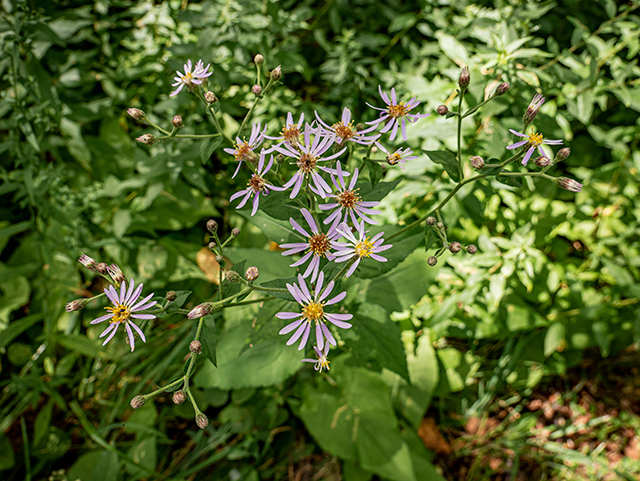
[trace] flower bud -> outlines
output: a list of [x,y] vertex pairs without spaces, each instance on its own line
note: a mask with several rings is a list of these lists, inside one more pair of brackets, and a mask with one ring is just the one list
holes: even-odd
[[212,307],[211,303],[202,303],[190,311],[187,317],[190,319],[200,318],[206,316],[212,311]]
[[135,139],[139,142],[147,145],[151,145],[155,143],[156,139],[154,135],[150,134],[147,133]]
[[177,293],[174,291],[168,291],[165,297],[167,301],[172,302],[176,300],[177,298]]
[[174,116],[172,120],[172,124],[175,128],[179,128],[183,127],[183,120],[181,116],[177,115],[175,116]]
[[560,177],[556,179],[557,185],[562,188],[574,192],[581,192],[584,185],[572,179],[565,177]]
[[88,300],[89,299],[77,299],[75,300],[70,302],[65,305],[65,308],[67,312],[77,311],[81,309],[87,304]]
[[547,157],[543,156],[540,156],[536,158],[534,162],[537,167],[543,168],[548,166],[551,164],[551,160]]
[[477,248],[475,245],[471,244],[472,245],[467,246],[467,252],[472,255],[476,253],[477,252]]
[[256,84],[254,85],[253,85],[251,89],[252,93],[258,96],[262,93],[262,88],[260,85]]
[[253,266],[252,266],[248,268],[247,269],[245,273],[245,277],[247,281],[252,282],[256,280],[259,276],[259,271],[257,267]]
[[447,115],[448,111],[448,107],[445,105],[439,105],[437,108],[437,112],[440,116],[444,116]]
[[214,242],[210,242],[208,245],[208,247],[210,250],[215,252],[217,244]]
[[106,275],[108,271],[108,267],[106,263],[102,262],[96,264],[95,268],[97,272],[101,274]]
[[222,263],[224,259],[223,260],[223,256],[219,255],[216,255],[215,257],[215,261],[219,264],[221,264]]
[[434,217],[430,216],[426,218],[426,223],[431,226],[434,226],[436,223],[436,219]]
[[277,66],[276,68],[272,70],[271,75],[271,79],[276,81],[280,79],[282,75],[281,66]]
[[260,65],[264,63],[264,59],[263,55],[259,54],[256,54],[254,58],[254,62],[256,65]]
[[433,267],[434,266],[436,265],[438,261],[437,257],[433,256],[432,256],[428,258],[428,264]]
[[357,123],[355,127],[355,129],[358,133],[359,132],[365,129],[365,126],[361,123]]
[[508,92],[510,88],[510,84],[505,82],[500,84],[499,84],[497,88],[496,89],[495,96],[499,96],[503,95]]
[[138,409],[142,407],[145,403],[146,400],[144,396],[140,395],[136,395],[131,401],[130,404],[133,409]]
[[436,225],[437,229],[442,230],[444,229],[444,224],[442,222],[438,222]]
[[117,286],[121,284],[126,280],[126,279],[120,268],[115,264],[113,264],[109,266],[108,265],[107,270],[108,274],[110,275],[113,281]]
[[83,254],[79,257],[78,262],[79,262],[85,267],[92,270],[95,270],[96,264],[95,260],[90,257],[86,255]]
[[231,283],[240,283],[241,279],[240,275],[236,272],[232,270],[229,270],[225,272],[225,276],[227,280]]
[[471,156],[470,158],[470,162],[473,168],[479,170],[483,168],[485,164],[485,162],[483,158],[479,156]]
[[233,230],[232,228],[231,234],[233,237],[237,237],[240,233],[240,229],[238,228],[234,228]]
[[213,235],[216,231],[217,233],[218,226],[217,222],[215,220],[211,219],[207,221],[207,225],[206,226],[208,231],[212,233]]
[[172,400],[174,404],[179,405],[185,402],[187,397],[184,391],[177,391],[172,395]]
[[452,242],[449,246],[449,248],[450,252],[455,253],[453,254],[460,252],[461,248],[461,244],[458,242]]
[[213,92],[209,91],[207,91],[204,96],[206,101],[210,104],[215,104],[218,100],[216,96]]
[[463,66],[458,82],[460,87],[462,91],[465,91],[468,87],[470,83],[470,74],[469,70],[467,66],[465,66],[464,68]]
[[559,150],[556,155],[555,160],[556,163],[559,162],[566,160],[566,158],[568,158],[570,154],[570,148],[565,147]]
[[282,154],[278,154],[275,159],[279,166],[280,165],[285,161],[285,156]]
[[206,415],[202,413],[199,413],[196,417],[196,422],[197,426],[201,429],[205,429],[208,425],[209,423],[208,419]]
[[141,121],[146,119],[146,115],[142,110],[135,108],[129,108],[128,110],[127,108],[127,112],[133,119]]
[[201,354],[202,350],[202,345],[200,341],[196,340],[195,340],[190,343],[189,349],[191,353],[197,354]]

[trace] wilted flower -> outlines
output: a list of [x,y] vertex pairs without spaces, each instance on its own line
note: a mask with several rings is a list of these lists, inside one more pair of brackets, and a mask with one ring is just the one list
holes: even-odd
[[277,66],[276,68],[272,70],[271,75],[271,79],[275,80],[276,81],[280,79],[282,75],[282,73],[281,66]]
[[304,229],[291,217],[290,222],[293,228],[308,239],[306,242],[282,244],[280,247],[286,249],[282,254],[286,256],[296,254],[306,250],[308,251],[302,258],[291,265],[291,267],[297,267],[302,265],[310,259],[312,259],[303,275],[304,279],[311,275],[311,282],[314,282],[318,274],[321,258],[325,257],[330,260],[334,259],[334,255],[330,253],[332,241],[340,236],[334,227],[330,227],[328,232],[324,233],[320,230],[312,216],[308,210],[304,208],[300,211],[310,227],[311,235]]
[[123,283],[126,279],[120,268],[115,264],[113,264],[109,266],[108,265],[107,270],[108,274],[110,275],[113,281],[117,288],[121,283]]
[[212,307],[211,303],[202,303],[194,308],[188,313],[187,317],[190,319],[200,318],[205,316],[212,311]]
[[407,103],[397,101],[395,88],[391,88],[391,98],[379,87],[379,93],[383,101],[387,104],[387,108],[377,108],[367,103],[368,106],[382,112],[379,119],[371,122],[366,122],[370,125],[376,125],[383,122],[387,123],[380,132],[385,133],[392,129],[390,137],[390,140],[394,140],[401,122],[402,130],[402,136],[405,141],[407,140],[406,125],[406,120],[412,123],[416,122],[420,118],[428,117],[431,114],[409,114],[409,112],[420,104],[415,96]]
[[109,335],[102,345],[106,345],[114,336],[120,324],[124,324],[129,339],[129,343],[132,351],[134,350],[134,336],[131,327],[137,332],[143,342],[147,342],[142,331],[131,319],[137,319],[148,320],[155,319],[156,315],[140,313],[155,305],[157,301],[148,301],[153,297],[153,293],[149,295],[140,301],[136,302],[140,296],[144,285],[140,284],[134,291],[135,282],[133,278],[129,282],[128,290],[126,281],[123,281],[120,287],[120,295],[113,286],[109,286],[103,291],[114,306],[105,308],[110,313],[91,321],[91,324],[97,324],[109,319],[110,326],[101,333],[100,338]]
[[345,275],[345,277],[349,277],[356,269],[363,258],[371,258],[380,262],[386,262],[387,259],[377,254],[392,247],[392,245],[382,245],[385,240],[381,237],[385,234],[382,231],[371,238],[364,236],[368,231],[364,231],[364,222],[354,224],[359,235],[357,239],[347,224],[343,223],[336,229],[338,233],[342,234],[349,242],[348,243],[338,242],[332,242],[332,245],[336,251],[335,254],[335,262],[340,263],[351,259],[355,260]]
[[176,72],[178,76],[173,78],[176,82],[171,86],[178,87],[175,91],[171,92],[170,96],[176,96],[186,85],[189,91],[190,90],[201,84],[207,78],[212,74],[212,72],[208,72],[210,65],[209,63],[205,68],[202,60],[198,60],[192,72],[192,64],[191,60],[188,60],[187,64],[184,65],[184,69],[185,73],[183,74],[179,71]]
[[345,107],[342,113],[341,120],[335,123],[330,126],[322,120],[316,110],[315,114],[316,118],[323,128],[325,132],[335,134],[336,142],[342,146],[347,141],[355,142],[363,145],[367,145],[371,143],[381,136],[381,134],[365,135],[376,130],[376,126],[375,125],[367,129],[362,130],[358,130],[353,124],[351,111]]
[[534,120],[536,116],[538,111],[545,102],[545,98],[540,94],[536,93],[533,98],[525,112],[523,116],[524,123],[528,126]]
[[[356,215],[364,221],[370,224],[377,224],[377,222],[367,217],[367,214],[372,215],[378,214],[382,211],[368,209],[380,203],[376,201],[362,201],[357,189],[354,189],[358,178],[358,169],[356,168],[347,189],[340,161],[338,161],[336,167],[337,175],[337,179],[331,174],[331,179],[338,192],[327,196],[332,198],[338,203],[319,204],[320,210],[326,210],[337,209],[323,221],[324,225],[333,222],[332,229],[342,222],[347,222],[349,215],[354,224],[358,222]],[[341,215],[344,211],[344,216]]]
[[254,173],[248,183],[248,187],[241,191],[237,192],[231,196],[230,201],[233,201],[238,198],[244,196],[236,208],[239,209],[243,207],[249,199],[253,196],[253,206],[251,214],[253,217],[258,209],[260,196],[261,194],[265,196],[269,194],[269,190],[283,191],[286,188],[277,187],[267,183],[264,177],[273,165],[274,158],[271,154],[269,163],[268,163],[265,168],[264,163],[266,152],[263,148],[260,155],[258,167],[256,173]]
[[280,330],[279,334],[283,335],[295,330],[295,332],[287,342],[287,346],[293,344],[302,336],[298,350],[302,350],[306,345],[311,329],[312,322],[315,326],[317,346],[321,351],[324,347],[325,340],[332,345],[336,346],[336,341],[326,325],[326,320],[340,328],[346,329],[350,328],[351,324],[344,322],[354,317],[350,314],[338,314],[328,313],[324,311],[325,306],[332,305],[346,298],[346,291],[325,302],[324,300],[331,294],[335,284],[332,280],[323,290],[324,272],[320,272],[313,296],[311,295],[303,277],[298,274],[298,284],[287,284],[286,287],[293,297],[302,307],[302,313],[286,312],[280,312],[275,315],[280,319],[295,319],[294,321]]
[[281,131],[279,136],[275,137],[269,136],[265,134],[264,137],[271,140],[276,140],[287,143],[289,147],[295,148],[298,145],[301,132],[302,125],[304,121],[304,113],[301,113],[298,122],[294,124],[292,112],[288,112],[285,123]]
[[232,177],[233,179],[237,174],[243,161],[255,162],[258,158],[258,157],[254,151],[264,140],[264,135],[267,129],[266,124],[263,131],[261,131],[261,124],[259,122],[253,124],[250,138],[248,142],[237,137],[236,138],[235,148],[223,148],[225,152],[234,156],[235,160],[239,162],[236,170]]
[[317,357],[316,359],[302,359],[302,362],[310,362],[315,364],[314,369],[320,372],[324,369],[328,371],[330,368],[329,366],[330,362],[327,357],[330,348],[330,344],[326,343],[323,350],[319,349],[317,346],[313,346]]
[[138,120],[144,120],[146,116],[144,112],[142,110],[135,108],[131,108],[127,109],[127,112],[133,119]]
[[419,156],[414,155],[412,150],[408,148],[403,148],[397,149],[394,153],[390,153],[383,145],[376,141],[376,146],[381,150],[387,154],[387,163],[390,165],[395,165],[400,164],[399,166],[404,170],[403,164],[407,161],[416,159]]
[[509,129],[511,133],[518,136],[527,139],[507,146],[507,149],[512,150],[526,145],[528,149],[521,163],[526,166],[534,151],[537,149],[540,155],[546,157],[546,154],[541,146],[543,145],[559,145],[564,142],[561,140],[546,140],[541,133],[522,134],[512,129]]
[[581,192],[584,185],[572,179],[565,177],[560,177],[556,179],[557,185],[562,188],[574,192]]
[[79,257],[78,262],[79,262],[85,267],[92,270],[95,270],[96,264],[97,266],[96,261],[92,258],[86,255],[83,254]]
[[147,133],[135,139],[139,142],[147,145],[151,145],[155,143],[156,142],[156,138],[154,135]]
[[65,309],[68,313],[69,312],[77,311],[81,309],[87,304],[89,299],[77,299],[75,300],[70,302],[65,305]]

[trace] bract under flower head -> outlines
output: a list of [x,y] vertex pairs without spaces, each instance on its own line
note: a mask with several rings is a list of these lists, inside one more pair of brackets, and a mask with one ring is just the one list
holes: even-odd
[[358,143],[362,145],[369,145],[382,135],[380,134],[366,135],[376,130],[377,127],[375,125],[367,129],[361,130],[357,130],[353,124],[351,111],[345,107],[342,113],[341,120],[335,123],[330,126],[322,120],[316,110],[315,113],[316,118],[321,125],[323,132],[335,134],[336,142],[342,146],[348,141]]
[[[266,124],[262,132],[260,122],[255,122],[252,127],[252,130],[249,141],[237,137],[234,148],[224,148],[223,150],[227,153],[233,155],[235,160],[238,161],[238,166],[232,177],[235,178],[240,168],[243,161],[255,162],[258,158],[257,154],[254,151],[264,140],[267,128]],[[271,149],[266,152],[269,153]]]
[[379,85],[379,94],[387,106],[386,108],[381,108],[375,107],[367,103],[368,106],[381,112],[379,119],[371,122],[366,122],[370,125],[376,125],[385,121],[386,124],[380,132],[385,133],[391,130],[390,140],[394,140],[401,124],[402,136],[405,141],[407,140],[406,125],[406,120],[412,123],[416,122],[420,118],[428,117],[431,114],[410,114],[409,112],[420,104],[415,96],[408,103],[398,102],[396,95],[395,88],[391,88],[391,98],[383,91]]
[[384,239],[381,237],[385,234],[381,232],[370,238],[366,236],[367,231],[364,230],[364,222],[355,225],[359,237],[354,236],[349,226],[345,222],[336,228],[337,232],[345,237],[349,243],[337,242],[333,242],[332,245],[335,249],[335,262],[339,263],[354,259],[353,263],[345,275],[345,277],[349,277],[356,269],[363,258],[371,258],[380,262],[385,262],[388,260],[378,254],[392,247],[392,245],[383,245]]
[[211,65],[209,63],[205,68],[202,60],[198,61],[193,69],[191,60],[188,60],[184,67],[184,74],[177,70],[177,77],[174,77],[175,83],[172,84],[173,87],[179,87],[171,93],[170,96],[176,96],[186,85],[189,91],[190,90],[201,84],[207,78],[213,73],[208,71]]
[[349,329],[352,325],[346,322],[354,316],[344,313],[337,314],[324,312],[325,307],[341,301],[346,297],[346,291],[326,301],[335,286],[334,281],[329,282],[323,290],[324,272],[320,272],[313,296],[312,296],[302,276],[298,274],[298,284],[287,284],[286,287],[293,297],[302,307],[302,313],[286,312],[280,312],[275,315],[280,319],[295,319],[294,321],[280,330],[279,334],[283,335],[295,330],[291,338],[287,341],[287,345],[291,345],[301,338],[298,350],[302,350],[306,345],[311,329],[312,324],[315,324],[317,348],[323,350],[326,341],[330,344],[336,346],[336,341],[326,325],[327,321],[342,329]]
[[263,148],[260,155],[257,171],[252,176],[248,183],[248,187],[241,191],[237,192],[231,196],[230,201],[233,201],[238,198],[244,196],[240,202],[236,209],[242,208],[253,195],[253,206],[251,214],[253,216],[258,210],[260,195],[268,196],[269,190],[282,191],[286,189],[274,186],[266,182],[265,177],[273,165],[274,159],[273,155],[270,156],[270,160],[266,167],[264,166],[266,152]]
[[141,312],[155,305],[156,301],[149,302],[154,294],[152,293],[137,303],[143,288],[143,284],[140,284],[134,291],[135,283],[134,279],[130,279],[128,287],[126,281],[122,281],[119,294],[113,286],[107,287],[104,292],[108,299],[112,302],[113,307],[104,308],[110,313],[91,321],[91,324],[97,324],[109,320],[110,325],[102,333],[99,337],[101,338],[109,334],[107,338],[103,343],[105,346],[114,336],[120,324],[124,324],[129,340],[131,351],[135,348],[132,326],[144,343],[146,339],[141,329],[134,323],[132,319],[152,320],[157,316],[150,314],[145,314]]
[[512,129],[509,129],[511,133],[518,136],[527,139],[507,146],[507,149],[512,150],[520,147],[527,146],[528,149],[521,163],[526,166],[536,148],[541,156],[547,157],[547,155],[541,147],[543,145],[560,145],[564,142],[561,140],[550,140],[544,139],[543,135],[539,133],[523,134]]

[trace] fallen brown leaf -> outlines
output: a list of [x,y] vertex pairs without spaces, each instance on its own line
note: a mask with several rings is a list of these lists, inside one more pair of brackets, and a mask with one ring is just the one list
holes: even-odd
[[444,439],[434,419],[430,418],[424,418],[421,423],[418,429],[418,435],[421,439],[426,447],[440,454],[450,454],[452,451],[450,444]]

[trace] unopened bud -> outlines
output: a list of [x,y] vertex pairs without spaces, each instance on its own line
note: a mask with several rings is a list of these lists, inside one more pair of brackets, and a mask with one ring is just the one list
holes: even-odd
[[476,253],[477,252],[477,248],[475,245],[471,244],[472,245],[467,246],[467,252],[472,255]]
[[536,166],[542,168],[546,167],[550,165],[551,161],[548,157],[542,156],[540,156],[536,158],[534,162]]
[[179,405],[185,402],[187,397],[184,391],[177,391],[172,395],[172,400],[174,404]]
[[209,422],[207,416],[202,413],[199,413],[196,417],[196,422],[197,426],[201,429],[205,429],[208,426]]
[[359,132],[365,129],[365,126],[361,123],[357,123],[355,127],[355,129],[358,133]]
[[278,154],[275,159],[276,161],[279,165],[283,163],[285,160],[285,156],[282,154]]
[[138,409],[142,407],[145,403],[146,400],[144,396],[140,395],[137,395],[139,396],[135,396],[131,401],[130,404],[133,409]]
[[262,93],[262,88],[260,85],[256,84],[254,85],[253,85],[251,89],[252,93],[258,96]]
[[183,127],[183,120],[181,116],[177,115],[175,116],[174,116],[172,120],[172,124],[175,128],[179,128]]
[[133,119],[141,121],[145,119],[146,115],[145,114],[142,110],[135,108],[131,108],[127,109],[127,112]]
[[467,66],[465,66],[464,68],[463,66],[458,82],[460,87],[462,91],[465,91],[468,87],[470,83],[470,74],[469,70]]
[[437,112],[440,116],[444,116],[447,115],[448,111],[448,107],[445,105],[439,105],[436,110],[437,110]]
[[211,303],[202,303],[191,310],[188,314],[188,319],[192,319],[204,317],[212,311],[212,307]]
[[450,252],[455,253],[453,254],[460,252],[461,248],[461,244],[458,242],[452,242],[449,246],[449,248]]
[[556,179],[557,185],[562,188],[574,192],[581,192],[584,185],[572,179],[564,177],[560,177]]
[[200,341],[196,340],[195,340],[190,343],[190,344],[189,348],[190,352],[196,354],[200,354],[202,351],[202,345]]
[[229,270],[225,272],[225,276],[227,280],[231,283],[240,283],[241,279],[240,275],[236,272],[232,270]]
[[177,293],[174,291],[168,291],[165,297],[167,301],[172,302],[176,300],[177,298]]
[[505,82],[500,84],[499,84],[497,88],[496,89],[495,96],[499,96],[503,95],[508,92],[510,88],[510,84]]
[[483,168],[485,164],[485,162],[483,158],[479,156],[471,156],[470,158],[470,162],[473,168],[479,170]]
[[570,148],[565,147],[559,150],[556,155],[555,159],[555,163],[563,161],[569,157],[570,153]]
[[426,218],[426,223],[431,226],[434,226],[436,223],[437,222],[435,218],[431,216],[430,216]]
[[95,260],[90,257],[86,255],[83,254],[79,257],[78,262],[79,262],[85,267],[89,269],[94,270],[96,266],[96,264]]
[[216,232],[217,232],[218,226],[217,222],[215,220],[211,219],[207,221],[207,225],[206,226],[208,231],[212,233],[212,234]]
[[123,283],[126,279],[123,273],[120,268],[115,264],[113,264],[107,267],[107,271],[111,277],[114,283],[114,284],[119,285]]
[[155,143],[156,139],[154,135],[150,134],[147,133],[135,139],[139,142],[147,145],[151,145]]
[[272,70],[271,75],[271,79],[275,80],[276,81],[280,79],[282,75],[281,66],[277,66],[276,68]]
[[259,54],[256,54],[254,58],[254,61],[256,65],[260,65],[264,63],[264,59],[263,55]]
[[224,259],[223,260],[223,256],[219,255],[216,255],[215,257],[215,261],[219,264],[221,264],[222,263]]
[[75,300],[70,302],[65,305],[65,308],[67,312],[77,311],[81,309],[87,304],[88,300],[89,299],[77,299]]
[[106,275],[108,271],[108,265],[102,261],[95,266],[97,272],[101,274]]
[[234,228],[233,230],[232,228],[231,234],[233,237],[237,237],[240,233],[240,229],[238,228]]
[[444,229],[444,224],[442,222],[438,222],[436,225],[437,229],[442,230]]
[[252,266],[248,268],[247,269],[245,273],[245,277],[247,281],[252,282],[256,280],[259,276],[259,271],[257,267],[253,266]]
[[428,264],[433,267],[434,266],[436,265],[438,261],[437,257],[433,256],[432,256],[428,258]]
[[217,244],[213,241],[208,244],[208,248],[212,251],[215,251],[216,249]]
[[204,96],[206,101],[210,104],[213,104],[217,102],[218,100],[216,96],[213,92],[209,91],[207,91]]

